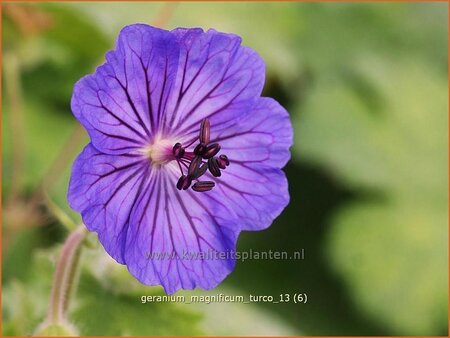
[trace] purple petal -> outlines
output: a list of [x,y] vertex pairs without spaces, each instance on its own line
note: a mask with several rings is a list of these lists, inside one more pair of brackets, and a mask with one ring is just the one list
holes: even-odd
[[289,202],[288,182],[284,173],[281,169],[270,167],[264,165],[258,166],[250,164],[235,162],[231,159],[230,166],[223,170],[220,179],[215,179],[216,183],[214,190],[215,196],[236,213],[242,230],[248,230],[253,231],[262,230],[270,226],[275,218],[279,215]]
[[68,200],[71,207],[81,213],[84,223],[89,230],[97,232],[100,240],[108,253],[120,263],[124,264],[123,252],[127,229],[129,225],[132,208],[141,191],[144,187],[151,173],[148,164],[142,161],[141,157],[126,155],[107,155],[100,152],[89,143],[75,161],[72,170],[72,174],[69,185]]
[[[254,51],[240,45],[241,39],[235,35],[197,29],[179,29],[169,32],[145,25],[134,25],[123,28],[118,39],[116,49],[106,55],[107,62],[98,68],[94,74],[85,77],[76,84],[72,100],[73,113],[89,132],[92,143],[87,146],[74,163],[68,196],[71,207],[80,212],[88,229],[98,233],[100,241],[108,253],[120,263],[126,264],[130,272],[144,284],[163,286],[168,294],[180,289],[213,288],[231,272],[235,263],[231,254],[235,251],[237,236],[241,230],[258,230],[267,228],[289,202],[286,177],[281,169],[289,159],[289,148],[292,143],[292,129],[287,112],[274,100],[260,97],[264,81],[264,62]],[[154,168],[141,150],[164,137],[179,142],[198,139],[200,124],[206,117],[211,124],[210,139],[230,160],[229,167],[221,162],[222,174],[220,178],[204,173],[210,181],[195,182],[195,190],[177,190],[177,182],[181,174],[175,161]],[[214,189],[206,190],[215,183]]]
[[227,109],[234,104],[241,102],[250,101],[260,96],[264,84],[265,66],[263,61],[256,52],[249,48],[241,46],[241,38],[235,35],[222,33],[212,30],[205,33],[200,29],[177,29],[171,32],[177,37],[180,44],[180,54],[177,80],[168,107],[166,121],[171,131],[176,134],[181,135],[198,132],[201,121],[208,116],[212,125],[216,125],[236,117],[232,114],[228,114]]
[[82,78],[75,86],[71,104],[73,113],[88,131],[94,146],[102,152],[112,154],[122,154],[147,144],[155,134],[158,128],[166,107],[168,98],[174,82],[178,65],[179,48],[174,35],[169,32],[146,25],[132,25],[124,28],[120,33],[115,50],[108,52],[106,56],[107,62],[96,70],[94,74]]
[[229,123],[211,127],[211,142],[218,142],[221,146],[221,154],[226,154],[231,162],[240,162],[257,167],[263,165],[282,169],[290,158],[290,153],[289,149],[293,141],[293,131],[289,116],[286,110],[276,101],[271,98],[259,98],[250,109],[246,104],[242,108],[235,106],[235,120]]
[[242,118],[236,120],[235,125],[218,126],[224,130],[211,129],[211,140],[220,143],[222,147],[221,153],[228,156],[230,164],[222,173],[221,179],[216,180],[216,189],[222,199],[238,216],[241,221],[243,230],[260,230],[268,227],[281,212],[289,202],[289,197],[287,181],[285,175],[281,169],[290,158],[289,148],[292,144],[293,133],[288,113],[274,100],[270,98],[260,98],[252,109],[241,113]]
[[[186,289],[192,289],[199,287],[206,289],[210,289],[216,286],[233,270],[235,262],[230,252],[235,250],[236,240],[240,229],[231,211],[218,202],[213,203],[206,193],[198,193],[188,190],[181,193],[174,186],[177,176],[176,172],[161,170],[139,199],[132,214],[126,241],[125,260],[129,270],[138,280],[147,285],[162,285],[167,293],[172,293],[181,288]],[[214,252],[228,253],[229,257],[211,256]]]

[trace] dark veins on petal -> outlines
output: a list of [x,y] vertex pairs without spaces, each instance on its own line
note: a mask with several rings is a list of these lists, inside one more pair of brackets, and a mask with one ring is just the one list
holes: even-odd
[[197,29],[177,29],[170,32],[138,24],[126,27],[121,31],[115,50],[107,53],[107,62],[90,75],[80,80],[74,88],[72,107],[75,116],[88,130],[92,142],[75,161],[69,188],[69,204],[82,214],[83,220],[90,231],[96,231],[107,252],[120,263],[126,264],[130,272],[143,283],[151,285],[161,284],[169,294],[181,288],[192,289],[198,286],[208,289],[216,286],[234,268],[234,260],[186,259],[149,259],[145,253],[167,252],[181,255],[186,251],[199,253],[233,251],[240,230],[258,230],[268,227],[289,201],[286,178],[281,170],[289,158],[289,147],[292,142],[292,130],[287,112],[273,100],[260,97],[264,81],[264,63],[254,51],[241,45],[241,39],[235,35]]

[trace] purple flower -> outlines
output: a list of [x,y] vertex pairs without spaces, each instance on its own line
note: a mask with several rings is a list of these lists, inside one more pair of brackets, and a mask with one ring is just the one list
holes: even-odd
[[211,30],[204,32],[200,29],[178,29],[167,31],[141,24],[124,27],[120,33],[115,50],[106,53],[106,62],[92,74],[84,77],[75,84],[71,105],[73,113],[89,133],[91,141],[74,162],[68,195],[70,206],[80,213],[87,228],[97,233],[106,251],[118,262],[125,265],[140,282],[149,285],[162,285],[167,293],[200,287],[208,290],[218,285],[234,268],[233,254],[241,230],[257,231],[267,228],[289,202],[287,181],[282,169],[290,157],[289,148],[292,142],[292,129],[288,114],[275,100],[261,96],[265,74],[265,63],[252,49],[242,46],[240,37]]

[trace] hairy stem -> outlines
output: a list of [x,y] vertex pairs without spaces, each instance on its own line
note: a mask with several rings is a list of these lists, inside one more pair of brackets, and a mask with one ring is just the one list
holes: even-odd
[[65,315],[69,305],[70,297],[75,287],[77,275],[78,265],[80,257],[82,244],[87,232],[84,226],[81,226],[72,232],[66,240],[61,250],[57,264],[51,292],[50,304],[47,319],[48,323],[60,323],[65,320]]

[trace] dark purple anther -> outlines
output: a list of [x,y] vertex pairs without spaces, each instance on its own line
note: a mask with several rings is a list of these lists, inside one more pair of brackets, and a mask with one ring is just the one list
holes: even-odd
[[208,146],[207,147],[203,155],[204,160],[205,159],[209,159],[213,157],[219,152],[221,148],[219,144],[218,143],[214,143]]
[[[178,179],[177,188],[180,190],[186,190],[192,185],[194,180],[197,181],[192,187],[195,191],[206,191],[211,190],[214,186],[214,182],[199,182],[199,178],[203,176],[208,170],[213,177],[220,177],[222,174],[221,170],[226,168],[230,163],[226,155],[217,156],[221,150],[221,147],[219,143],[210,143],[210,123],[208,119],[201,120],[199,142],[194,148],[193,152],[190,150],[186,150],[181,143],[176,143],[173,147],[173,154],[177,162],[182,176]],[[185,176],[182,166],[187,167],[187,172]],[[188,148],[198,140],[194,140],[195,141],[191,143],[185,148]]]
[[203,192],[211,190],[215,185],[215,183],[211,181],[205,181],[203,182],[199,182],[195,183],[192,187],[193,190],[199,192]]
[[200,143],[207,144],[209,143],[210,139],[210,124],[208,119],[204,119],[201,123],[200,130],[200,138],[199,136]]
[[192,175],[192,179],[196,179],[200,177],[205,173],[208,168],[208,166],[206,162],[199,167],[197,171],[195,171]]
[[201,163],[202,165],[202,160],[201,156],[195,156],[192,160],[189,166],[188,171],[188,175],[194,176],[194,174],[199,170]]
[[195,147],[194,152],[195,155],[200,155],[201,157],[204,153],[206,149],[206,145],[202,143],[199,144]]
[[185,153],[185,149],[182,147],[181,143],[176,143],[173,147],[173,155],[177,158],[181,158],[183,157]]
[[188,189],[192,182],[192,180],[190,176],[182,175],[179,179],[176,186],[180,190],[184,190]]
[[212,175],[216,177],[220,177],[221,175],[220,169],[218,165],[218,162],[216,158],[210,158],[208,161],[208,168]]
[[220,169],[225,169],[230,163],[227,156],[225,155],[220,155],[218,159],[217,160],[218,165]]

